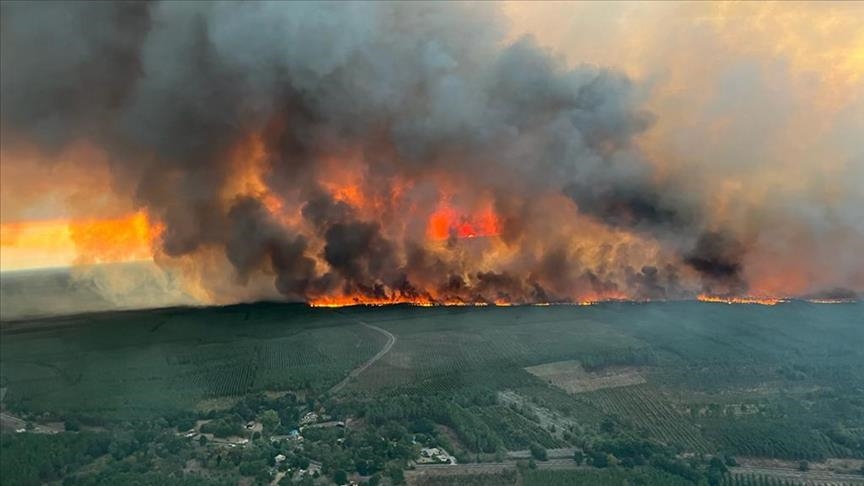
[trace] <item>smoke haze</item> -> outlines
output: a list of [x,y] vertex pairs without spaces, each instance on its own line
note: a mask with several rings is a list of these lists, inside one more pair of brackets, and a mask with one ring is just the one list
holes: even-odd
[[[1,7],[3,192],[9,196],[47,183],[37,175],[71,157],[82,174],[104,173],[102,199],[66,197],[52,204],[70,218],[103,218],[140,213],[150,229],[137,233],[160,267],[184,280],[185,292],[207,303],[276,298],[325,304],[361,302],[496,303],[692,298],[699,294],[777,297],[844,294],[864,292],[864,156],[861,89],[862,28],[845,27],[853,65],[830,78],[799,79],[800,49],[787,65],[759,51],[738,55],[725,36],[732,27],[752,37],[746,23],[677,23],[661,35],[663,4],[641,24],[647,32],[596,31],[608,22],[591,9],[622,7],[604,4],[571,7],[588,11],[545,14],[592,28],[551,25],[545,37],[532,26],[549,6],[530,11],[530,4],[225,2],[103,3],[4,2]],[[79,255],[98,261],[106,248],[128,243],[112,225],[109,236],[76,238]],[[40,217],[40,198],[6,196],[16,208],[3,210],[4,222]],[[721,72],[684,75],[676,63],[700,66],[697,53],[716,53]],[[632,62],[620,49],[647,37],[653,50]],[[664,44],[686,38],[691,46],[664,58]],[[85,177],[72,176],[55,184],[87,188]],[[604,56],[622,65],[602,68]],[[821,96],[830,81],[834,95]],[[807,108],[821,125],[806,120]],[[15,166],[15,182],[4,174]]]

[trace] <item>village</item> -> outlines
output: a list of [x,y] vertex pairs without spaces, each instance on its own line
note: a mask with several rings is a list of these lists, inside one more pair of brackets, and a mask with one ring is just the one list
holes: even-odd
[[[196,420],[193,427],[175,434],[204,451],[209,451],[210,456],[220,457],[225,453],[232,454],[236,457],[242,457],[245,451],[260,450],[265,443],[265,449],[271,452],[266,461],[256,461],[261,470],[254,473],[257,478],[270,477],[269,484],[274,485],[304,483],[311,480],[316,483],[328,475],[336,484],[350,486],[363,483],[375,484],[376,475],[372,469],[366,474],[327,470],[324,461],[311,458],[324,443],[333,448],[344,448],[353,434],[368,433],[368,426],[364,421],[348,417],[336,419],[322,407],[304,412],[298,419],[295,427],[287,429],[272,423],[272,414],[265,411],[254,419],[246,421],[241,426],[226,430],[220,426],[225,416]],[[409,457],[405,457],[404,469],[412,469],[416,466],[433,465],[456,465],[458,460],[442,446],[428,443],[428,438],[422,438],[419,442],[416,434],[410,437]],[[241,463],[241,474],[245,470]],[[378,437],[383,442],[385,437]]]

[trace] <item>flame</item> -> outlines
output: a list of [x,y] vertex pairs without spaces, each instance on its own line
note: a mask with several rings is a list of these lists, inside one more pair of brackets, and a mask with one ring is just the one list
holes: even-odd
[[162,233],[162,224],[152,224],[146,212],[140,211],[121,218],[91,221],[70,222],[69,227],[70,237],[78,249],[79,254],[77,263],[100,263],[145,260],[151,260],[153,256],[152,250],[154,241]]
[[455,209],[444,203],[430,216],[427,228],[427,236],[432,240],[445,240],[453,236],[461,239],[470,238],[496,236],[500,234],[500,222],[491,207],[485,209],[474,215],[467,215],[461,214]]
[[[4,257],[0,266],[4,270],[85,264],[111,263],[152,260],[154,243],[162,231],[162,225],[151,221],[146,212],[138,211],[121,217],[92,220],[59,220],[6,223],[0,225],[0,245]],[[15,266],[16,260],[24,261],[23,255],[28,256],[25,267]]]
[[488,302],[483,300],[467,301],[455,297],[417,296],[398,294],[382,297],[367,296],[362,294],[350,295],[325,295],[310,299],[308,303],[311,307],[330,307],[365,306],[376,307],[392,305],[408,305],[422,307],[452,306],[459,307],[482,307],[493,306],[500,307],[523,306],[589,306],[609,302],[635,302],[628,298],[625,293],[616,291],[599,294],[591,294],[579,300],[572,301],[516,302],[503,298],[498,298]]
[[736,304],[752,304],[769,306],[773,306],[782,303],[788,302],[787,299],[772,297],[735,296],[714,296],[705,294],[701,294],[697,297],[697,301],[713,303]]
[[271,192],[266,182],[266,177],[270,170],[268,154],[262,134],[254,133],[242,139],[233,148],[229,156],[232,168],[232,176],[222,191],[222,199],[229,202],[239,196],[250,196],[258,198],[269,212],[280,219],[286,217],[283,200]]
[[475,304],[452,301],[439,302],[426,298],[422,298],[399,296],[395,296],[390,298],[382,297],[371,297],[359,295],[341,295],[339,296],[323,296],[311,299],[308,304],[312,307],[326,307],[369,306],[375,307],[393,305],[409,305],[421,307],[446,306],[458,306],[475,305]]

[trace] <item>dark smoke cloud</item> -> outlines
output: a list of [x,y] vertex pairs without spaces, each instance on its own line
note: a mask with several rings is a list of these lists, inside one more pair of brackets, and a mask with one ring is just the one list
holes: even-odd
[[[295,299],[341,290],[377,296],[420,295],[430,288],[456,299],[542,301],[569,298],[576,287],[597,293],[621,291],[651,299],[680,296],[676,268],[647,265],[639,269],[580,268],[563,249],[568,241],[551,241],[541,257],[525,255],[514,270],[501,269],[467,272],[464,264],[476,257],[468,246],[460,258],[443,259],[423,249],[419,234],[396,235],[377,221],[361,220],[347,203],[335,200],[315,184],[321,158],[331,150],[349,146],[364,154],[370,178],[368,192],[387,192],[381,181],[392,175],[411,179],[444,171],[491,193],[502,222],[501,239],[512,246],[529,237],[538,223],[528,219],[539,193],[565,193],[583,213],[606,225],[640,231],[675,251],[711,285],[742,288],[740,256],[745,249],[730,236],[703,231],[698,212],[671,184],[657,186],[649,165],[633,146],[633,138],[650,126],[653,116],[640,108],[640,91],[619,73],[587,66],[570,70],[528,37],[506,47],[495,9],[482,4],[156,2],[152,3],[6,2],[2,3],[2,132],[4,145],[24,140],[55,148],[84,137],[109,150],[119,186],[133,188],[137,201],[166,225],[161,250],[170,257],[192,254],[203,247],[221,248],[241,281],[259,271],[272,272],[279,291]],[[308,233],[295,233],[273,218],[255,196],[226,201],[222,192],[235,173],[230,151],[249,133],[261,134],[268,156],[267,186],[276,194],[297,196]],[[320,257],[330,267],[319,276],[315,258]],[[699,238],[691,250],[685,242]],[[323,241],[319,251],[310,240]]]
[[[354,222],[350,223],[337,223],[330,226],[324,235],[326,243],[323,254],[325,259],[330,266],[344,277],[348,285],[355,285],[361,288],[373,288],[377,280],[398,268],[398,264],[393,255],[393,249],[391,244],[381,236],[379,227],[377,223]],[[392,283],[392,277],[386,283]]]
[[228,218],[230,231],[225,246],[226,254],[241,279],[247,279],[249,274],[266,265],[277,274],[276,285],[280,292],[295,298],[303,296],[314,277],[314,261],[304,255],[307,245],[303,236],[289,234],[284,228],[273,221],[271,216],[258,200],[250,198],[243,198],[236,201],[229,211]]
[[732,236],[725,232],[706,231],[700,235],[694,247],[685,256],[685,262],[699,272],[708,291],[732,294],[739,293],[746,290],[746,284],[742,278],[741,273],[743,269],[741,259],[745,253],[743,245]]
[[320,230],[337,223],[343,223],[352,218],[352,211],[350,206],[344,202],[335,200],[328,194],[322,192],[312,197],[302,208],[301,213],[304,218]]

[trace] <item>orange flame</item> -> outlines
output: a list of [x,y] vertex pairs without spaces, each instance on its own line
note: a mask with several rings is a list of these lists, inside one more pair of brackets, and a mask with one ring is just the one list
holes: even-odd
[[752,304],[769,306],[773,306],[782,303],[788,302],[788,300],[782,298],[768,297],[738,296],[714,296],[705,294],[701,294],[696,298],[702,302],[716,303],[733,304]]
[[452,235],[460,239],[469,238],[495,236],[500,234],[500,223],[496,215],[491,208],[487,208],[475,215],[461,215],[453,208],[445,204],[441,206],[430,216],[427,228],[427,236],[433,240],[446,240]]
[[33,262],[42,262],[41,266],[63,266],[75,264],[115,263],[153,259],[153,244],[162,232],[162,225],[151,221],[146,212],[140,211],[117,218],[94,220],[63,220],[15,222],[0,224],[0,244],[4,258],[0,267],[4,270],[16,269],[14,259],[26,255],[30,269]]

